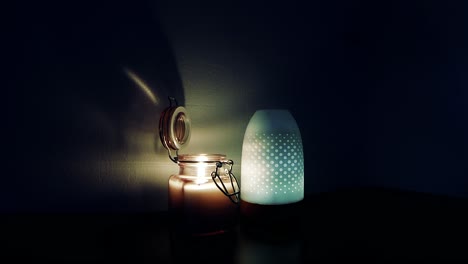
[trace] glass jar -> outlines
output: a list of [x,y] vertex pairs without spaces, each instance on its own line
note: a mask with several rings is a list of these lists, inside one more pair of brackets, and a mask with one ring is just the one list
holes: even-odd
[[189,115],[183,106],[179,106],[175,98],[169,97],[170,105],[162,112],[159,122],[159,133],[162,144],[168,151],[169,158],[179,166],[179,173],[170,176],[168,184],[168,207],[171,218],[171,229],[177,233],[196,235],[204,235],[221,234],[231,230],[235,226],[239,209],[240,191],[238,182],[232,172],[233,161],[229,159],[223,154],[179,154],[179,150],[189,143],[191,134],[191,123]]
[[232,160],[228,160],[224,154],[182,154],[177,156],[177,162],[179,166],[179,173],[170,176],[168,184],[169,190],[169,211],[174,228],[179,232],[195,235],[209,235],[225,233],[232,230],[235,226],[237,220],[238,210],[238,198],[239,193],[237,180],[231,172],[233,163]]

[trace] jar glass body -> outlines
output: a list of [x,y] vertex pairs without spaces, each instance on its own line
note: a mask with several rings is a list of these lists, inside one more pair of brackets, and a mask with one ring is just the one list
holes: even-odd
[[[232,192],[233,188],[231,179],[223,166],[217,169],[217,162],[226,158],[221,154],[198,154],[196,155],[178,155],[179,174],[170,175],[169,182],[169,211],[172,223],[175,231],[193,235],[210,235],[224,233],[232,230],[235,226],[237,220],[238,210],[238,205],[230,200],[219,188],[221,182],[227,188],[228,192]],[[218,186],[212,176],[215,171],[220,176],[216,178]]]

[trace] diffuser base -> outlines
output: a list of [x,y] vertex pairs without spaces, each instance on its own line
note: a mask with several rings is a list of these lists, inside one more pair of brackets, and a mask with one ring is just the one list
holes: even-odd
[[278,205],[263,205],[251,203],[241,200],[240,205],[240,227],[243,232],[260,234],[268,236],[273,236],[279,238],[286,236],[289,237],[299,235],[302,233],[303,225],[303,220],[305,217],[306,212],[303,210],[304,204],[303,200],[294,203]]

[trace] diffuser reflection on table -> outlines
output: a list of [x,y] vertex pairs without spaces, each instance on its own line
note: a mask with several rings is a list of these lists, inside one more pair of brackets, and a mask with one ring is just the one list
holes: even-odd
[[297,213],[296,205],[304,199],[304,163],[302,141],[300,131],[292,114],[287,109],[258,109],[251,118],[245,131],[242,150],[241,185],[241,214],[252,220],[261,222],[265,220],[269,221],[281,218],[287,219],[293,213]]

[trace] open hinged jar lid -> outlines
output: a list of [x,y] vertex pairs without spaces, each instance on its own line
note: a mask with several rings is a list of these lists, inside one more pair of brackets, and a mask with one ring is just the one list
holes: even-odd
[[[182,106],[178,106],[176,99],[172,97],[169,97],[170,103],[169,107],[164,110],[161,114],[159,122],[159,131],[160,139],[163,145],[168,151],[169,158],[174,162],[177,162],[178,158],[177,156],[180,149],[190,141],[191,129],[191,121],[186,109]],[[176,151],[176,156],[174,157],[172,156],[171,151]]]
[[[191,134],[191,120],[184,106],[178,106],[176,99],[169,96],[170,104],[161,114],[159,122],[159,131],[160,139],[163,145],[168,151],[169,158],[175,163],[181,165],[193,163],[203,169],[207,163],[215,164],[214,169],[211,173],[212,183],[233,202],[238,204],[240,200],[240,190],[238,181],[232,172],[232,167],[234,163],[231,159],[227,159],[224,154],[183,154],[179,155],[178,151],[187,144],[189,143]],[[171,151],[175,151],[175,156],[172,155]]]

